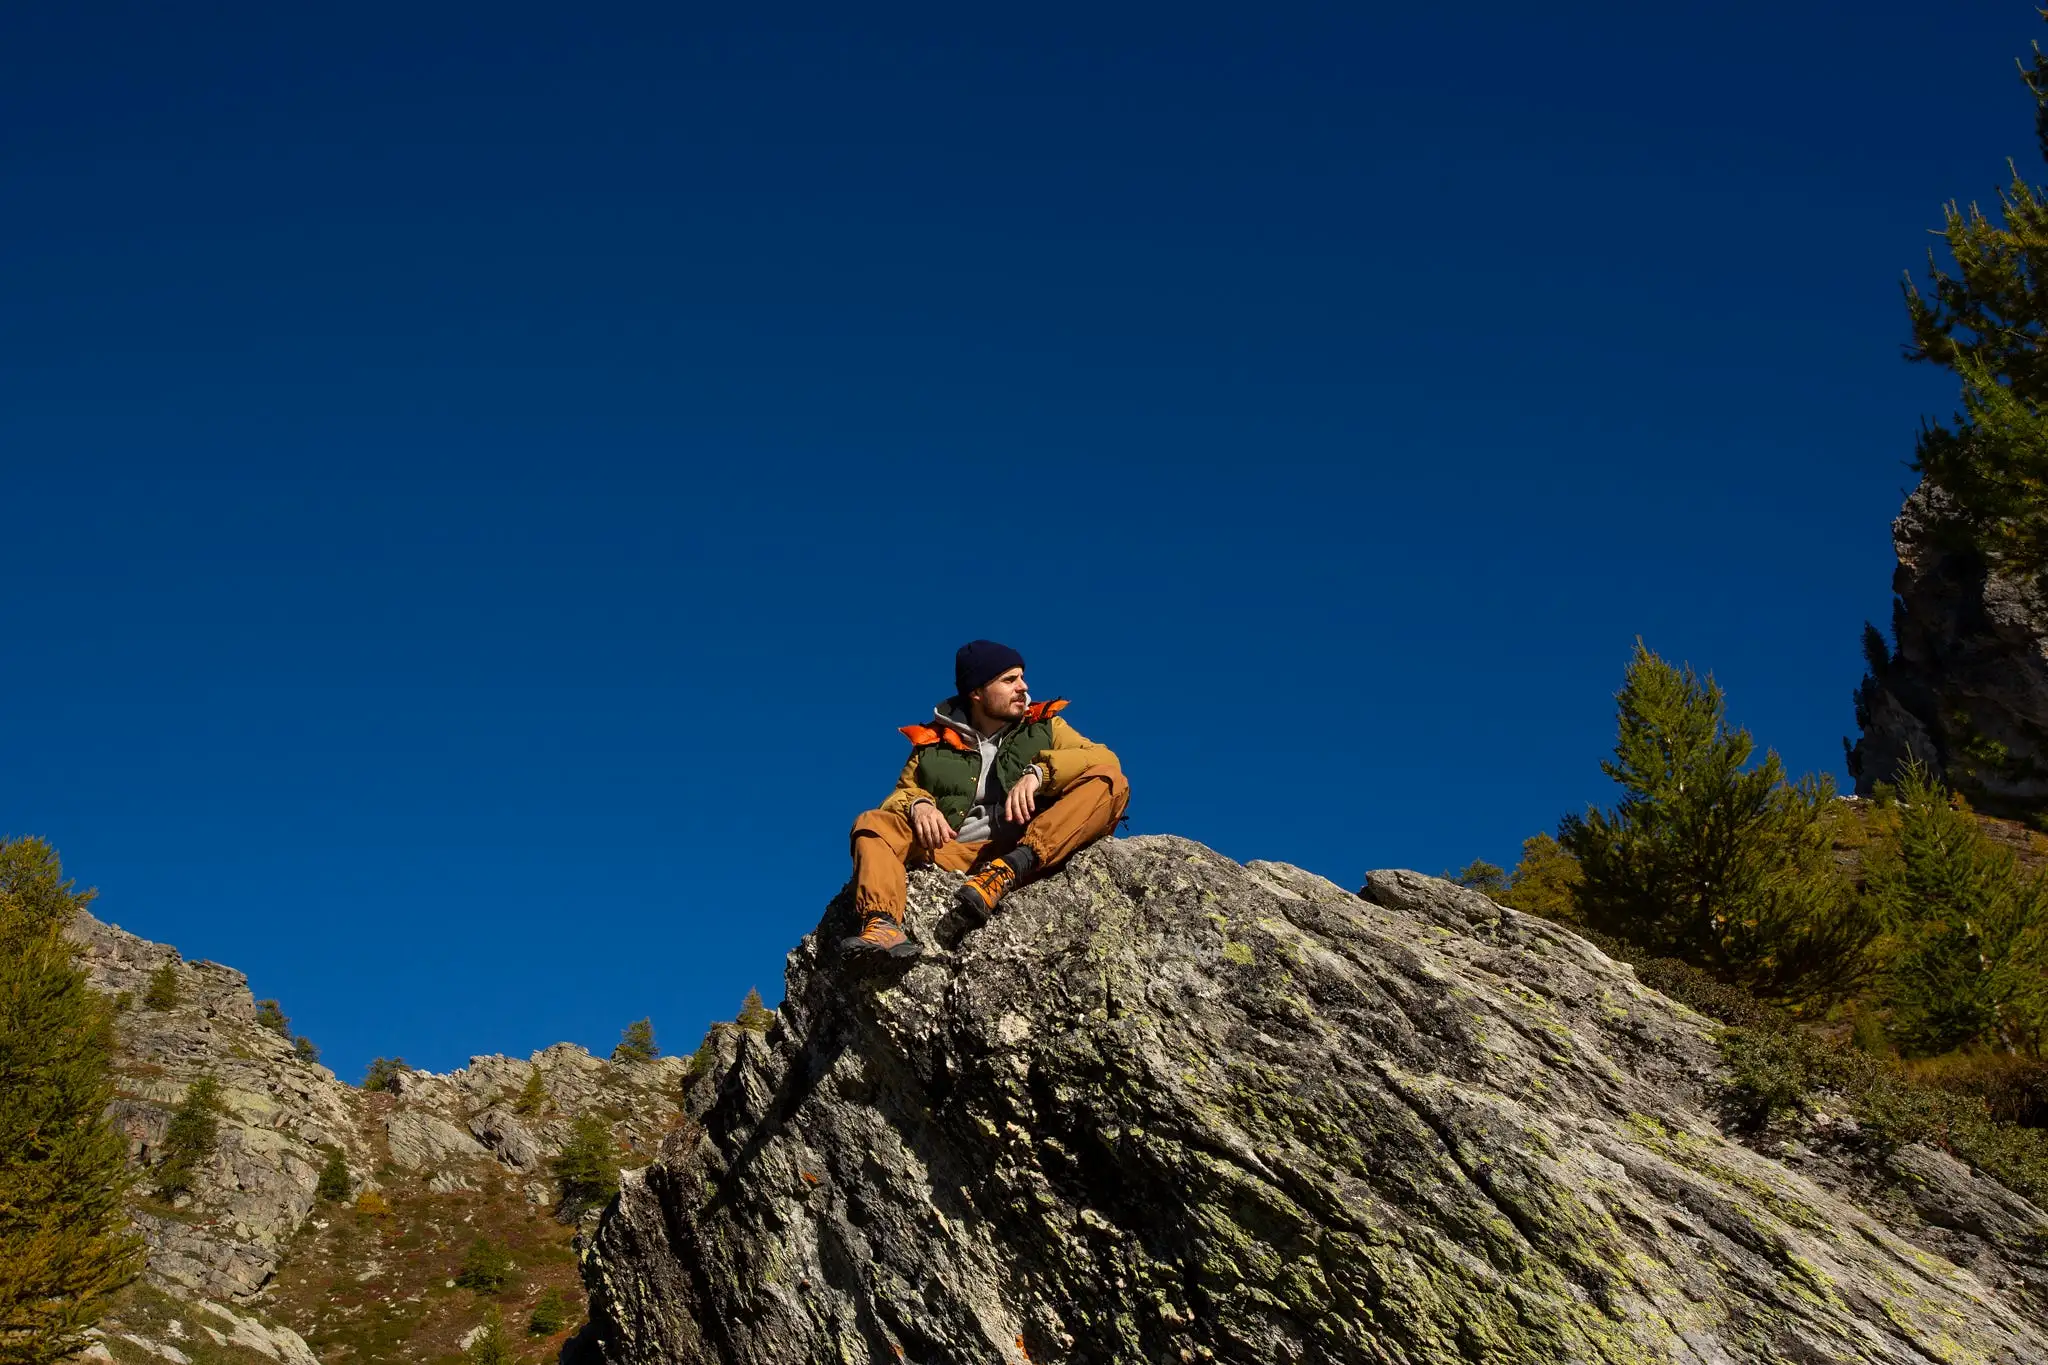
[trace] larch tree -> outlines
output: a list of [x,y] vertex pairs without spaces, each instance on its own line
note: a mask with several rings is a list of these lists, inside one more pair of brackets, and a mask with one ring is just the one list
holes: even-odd
[[132,1181],[123,1138],[104,1117],[113,1092],[110,1068],[112,1044],[111,1007],[89,989],[62,931],[70,916],[92,898],[64,878],[56,853],[42,840],[30,838],[0,843],[0,1361],[8,1365],[45,1365],[68,1357],[87,1343],[86,1333],[103,1313],[108,1296],[134,1278],[142,1264],[141,1243],[132,1234],[122,1205]]

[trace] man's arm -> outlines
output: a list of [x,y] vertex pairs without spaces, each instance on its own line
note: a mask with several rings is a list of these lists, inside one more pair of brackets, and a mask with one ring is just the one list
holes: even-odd
[[1037,756],[1035,761],[1045,774],[1042,791],[1049,796],[1061,792],[1086,770],[1098,767],[1109,767],[1121,771],[1118,757],[1106,746],[1089,740],[1060,717],[1054,716],[1051,721],[1051,745]]
[[913,751],[898,777],[895,788],[880,806],[881,810],[910,818],[913,806],[918,802],[935,802],[930,793],[917,785],[916,772],[918,765],[918,753]]

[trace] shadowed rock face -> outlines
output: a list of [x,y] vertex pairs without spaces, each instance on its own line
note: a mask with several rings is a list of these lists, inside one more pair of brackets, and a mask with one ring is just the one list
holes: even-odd
[[1985,559],[1954,531],[1945,496],[1924,485],[1909,496],[1892,528],[1898,563],[1893,580],[1895,645],[1880,667],[1875,665],[1856,693],[1856,715],[1862,735],[1847,756],[1858,794],[1869,795],[1875,782],[1893,780],[1907,759],[1917,757],[1986,814],[2021,819],[2048,817],[2048,599],[2037,584],[1989,572]]
[[[631,1174],[582,1252],[594,1308],[589,1343],[607,1362],[766,1365],[906,1360],[931,1365],[989,1362],[2024,1361],[2048,1359],[2022,1280],[1997,1247],[2038,1237],[2048,1218],[1996,1186],[1951,1254],[1979,1259],[1992,1283],[1882,1224],[1819,1167],[1803,1172],[1723,1138],[1709,1110],[1719,1062],[1709,1025],[1566,931],[1416,873],[1374,873],[1370,902],[1285,865],[1238,865],[1187,840],[1148,837],[1098,844],[1058,876],[1020,892],[987,927],[896,976],[856,983],[835,961],[845,902],[789,956],[787,1005],[768,1035],[733,1034],[691,1100],[702,1127],[672,1134],[655,1166]],[[911,920],[928,942],[955,877],[915,874]]]

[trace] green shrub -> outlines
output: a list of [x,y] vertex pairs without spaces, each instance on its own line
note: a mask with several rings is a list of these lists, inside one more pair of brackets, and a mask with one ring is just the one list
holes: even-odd
[[629,1025],[622,1033],[621,1039],[611,1053],[611,1060],[618,1062],[646,1062],[655,1059],[659,1055],[650,1018],[644,1018]]
[[132,1182],[125,1139],[104,1117],[113,1098],[111,1017],[107,1003],[89,988],[62,933],[66,923],[93,898],[65,879],[56,853],[42,840],[0,841],[0,1359],[12,1365],[52,1365],[87,1345],[86,1333],[105,1311],[110,1297],[142,1269],[141,1250],[123,1205]]
[[142,1000],[144,1007],[156,1011],[166,1011],[177,1007],[180,1002],[180,993],[177,970],[173,962],[167,960],[153,972]]
[[1965,1052],[1905,1063],[1901,1072],[1915,1085],[1960,1096],[1973,1096],[1983,1101],[1987,1113],[1993,1120],[2033,1128],[2048,1128],[2048,1060],[2009,1053]]
[[509,1251],[504,1245],[486,1237],[478,1237],[470,1246],[456,1280],[459,1286],[487,1296],[500,1294],[510,1287],[516,1277],[516,1266]]
[[560,1287],[550,1287],[540,1297],[534,1306],[528,1324],[528,1332],[534,1335],[548,1335],[560,1330],[570,1323],[574,1315],[574,1308],[567,1294]]
[[316,1183],[316,1197],[324,1201],[339,1202],[347,1198],[351,1184],[345,1155],[341,1148],[328,1148],[326,1160]]
[[293,1051],[296,1059],[309,1065],[318,1063],[320,1056],[319,1047],[306,1035],[298,1035],[293,1038]]
[[1810,1108],[1817,1096],[1826,1096],[1828,1106],[1857,1120],[1860,1146],[1882,1164],[1899,1148],[1914,1141],[1945,1150],[2031,1200],[2048,1197],[2048,1131],[1999,1121],[1981,1095],[1960,1093],[1916,1083],[1910,1072],[1886,1059],[1872,1057],[1847,1044],[1825,1040],[1808,1027],[1796,1025],[1779,1029],[1742,1027],[1723,1030],[1718,1039],[1731,1074],[1724,1100],[1730,1119],[1742,1127],[1759,1127],[1778,1116]]
[[550,1165],[561,1186],[560,1214],[565,1217],[571,1217],[610,1200],[618,1189],[618,1160],[617,1147],[607,1124],[598,1115],[586,1114],[576,1119],[571,1138]]
[[163,1157],[155,1171],[160,1197],[168,1201],[191,1191],[198,1168],[213,1152],[218,1139],[220,1104],[220,1084],[216,1077],[209,1073],[196,1077],[187,1087],[185,1095],[169,1120],[163,1147]]
[[1822,1079],[1824,1071],[1810,1037],[1804,1031],[1738,1027],[1725,1030],[1718,1039],[1730,1074],[1723,1100],[1725,1109],[1738,1127],[1755,1131],[1781,1115],[1800,1112]]
[[367,1069],[361,1088],[368,1092],[388,1091],[394,1088],[393,1083],[399,1075],[412,1070],[402,1057],[386,1058],[381,1056],[374,1059]]
[[255,1002],[256,1024],[287,1038],[291,1037],[289,1018],[282,1012],[280,1003],[275,999],[265,999]]
[[1688,1006],[1697,1012],[1726,1025],[1780,1029],[1790,1024],[1783,1011],[1736,984],[1728,982],[1690,964],[1674,958],[1653,958],[1634,964],[1638,979],[1644,985]]

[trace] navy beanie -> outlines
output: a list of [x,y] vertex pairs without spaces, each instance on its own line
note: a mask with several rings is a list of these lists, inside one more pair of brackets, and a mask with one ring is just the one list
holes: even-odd
[[956,653],[955,670],[956,694],[962,697],[998,677],[1011,668],[1022,668],[1025,664],[1023,656],[1008,646],[988,640],[974,640],[962,646]]

